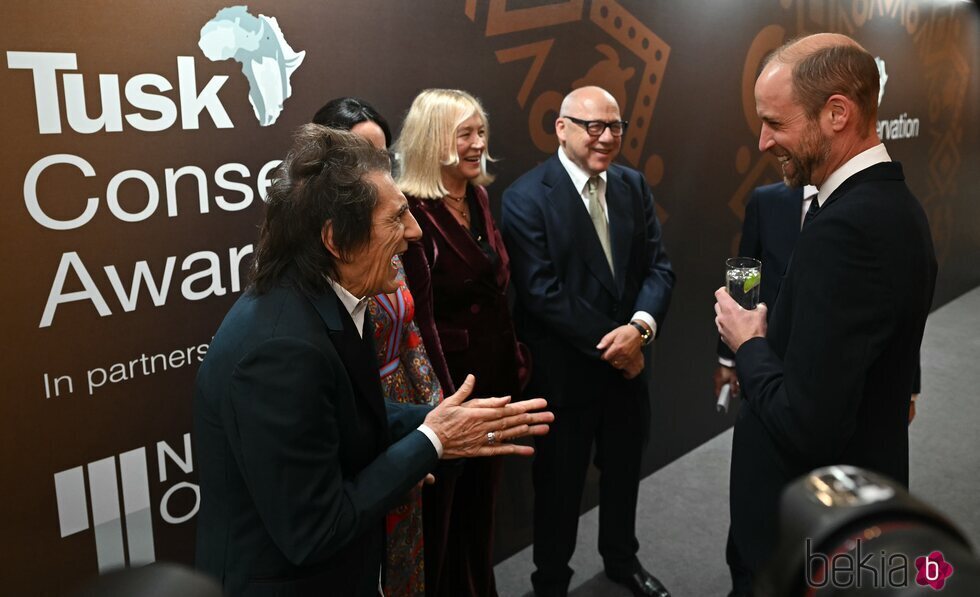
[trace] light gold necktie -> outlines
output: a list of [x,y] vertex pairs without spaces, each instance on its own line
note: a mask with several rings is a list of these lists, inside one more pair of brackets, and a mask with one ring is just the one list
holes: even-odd
[[589,200],[589,212],[599,240],[611,271],[613,271],[613,263],[607,222],[601,201],[599,197],[598,187],[599,177],[593,176],[588,180],[587,189]]

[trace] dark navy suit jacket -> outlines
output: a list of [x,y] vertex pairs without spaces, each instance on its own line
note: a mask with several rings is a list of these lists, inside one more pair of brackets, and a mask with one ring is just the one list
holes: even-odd
[[888,475],[903,484],[908,484],[908,418],[910,393],[920,345],[935,286],[937,265],[927,219],[920,204],[907,188],[900,164],[879,163],[851,176],[834,191],[811,222],[801,231],[790,266],[771,311],[767,337],[747,340],[736,353],[736,368],[744,398],[736,424],[733,442],[731,496],[732,531],[739,552],[748,567],[757,572],[773,552],[780,492],[789,482],[815,468],[835,464],[850,464]]
[[[675,277],[663,246],[652,195],[643,177],[637,171],[614,164],[607,171],[606,199],[614,268],[611,272],[587,210],[556,154],[515,181],[504,193],[500,228],[510,256],[512,277],[517,296],[514,315],[520,339],[528,345],[535,363],[528,391],[529,395],[544,395],[555,408],[600,400],[606,390],[623,381],[620,373],[601,360],[596,345],[607,332],[628,322],[636,311],[642,310],[652,315],[661,331],[670,300]],[[632,390],[646,395],[646,371],[626,385]]]
[[376,595],[384,549],[383,517],[438,461],[431,442],[417,428],[430,408],[384,402],[371,335],[361,340],[349,315],[332,291],[311,297],[286,284],[261,295],[248,290],[231,309],[216,334],[198,373],[194,408],[195,449],[200,475],[201,506],[198,516],[196,566],[220,580],[227,595]]

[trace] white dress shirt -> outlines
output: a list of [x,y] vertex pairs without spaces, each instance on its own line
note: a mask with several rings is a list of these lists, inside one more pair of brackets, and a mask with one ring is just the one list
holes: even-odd
[[[575,189],[577,189],[587,211],[589,207],[588,181],[592,177],[569,158],[561,146],[557,151],[559,160],[568,174]],[[608,209],[605,197],[607,182],[607,172],[603,171],[597,175],[599,179],[597,187],[598,199],[604,210],[607,224],[609,220]],[[637,311],[630,319],[644,322],[650,328],[652,336],[656,337],[657,324],[652,315],[644,311]]]
[[[349,314],[359,335],[363,340],[364,324],[368,302],[368,297],[356,297],[345,288],[331,278],[327,277],[328,282]],[[436,451],[439,458],[443,456],[443,445],[433,430],[423,423],[417,429],[429,439]],[[378,582],[378,593],[381,597],[385,595],[382,582],[382,569],[379,569]]]
[[854,156],[835,171],[831,173],[820,187],[817,197],[818,204],[821,208],[834,191],[846,180],[855,174],[877,164],[892,161],[882,142]]
[[[368,297],[357,297],[352,294],[345,288],[329,277],[326,279],[346,309],[354,323],[359,336],[363,338],[363,329],[367,306]],[[430,441],[435,449],[439,458],[443,456],[443,445],[433,430],[423,423],[418,428]]]

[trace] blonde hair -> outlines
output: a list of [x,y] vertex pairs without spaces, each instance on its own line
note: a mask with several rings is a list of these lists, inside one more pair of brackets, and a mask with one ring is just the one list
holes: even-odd
[[[394,146],[399,162],[398,186],[404,194],[424,199],[438,199],[448,194],[442,180],[442,166],[457,166],[460,160],[456,150],[455,133],[460,124],[475,114],[479,115],[484,129],[487,148],[489,144],[489,125],[486,113],[479,101],[467,92],[450,89],[426,89],[416,96],[405,118],[400,135]],[[472,182],[482,185],[490,184],[494,177],[487,172],[486,163],[493,160],[486,149],[481,157],[480,174]]]

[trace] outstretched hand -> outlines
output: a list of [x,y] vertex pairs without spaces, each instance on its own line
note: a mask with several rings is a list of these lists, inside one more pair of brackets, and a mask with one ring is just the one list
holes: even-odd
[[542,410],[548,405],[542,397],[511,404],[511,396],[477,399],[464,402],[470,395],[475,383],[474,375],[468,375],[455,394],[446,398],[426,416],[425,424],[436,433],[443,445],[443,459],[511,454],[527,456],[534,454],[533,447],[507,443],[520,437],[545,435],[555,417],[551,412]]

